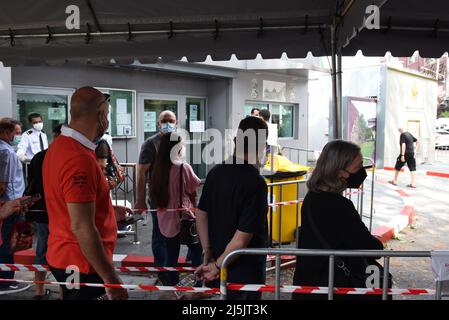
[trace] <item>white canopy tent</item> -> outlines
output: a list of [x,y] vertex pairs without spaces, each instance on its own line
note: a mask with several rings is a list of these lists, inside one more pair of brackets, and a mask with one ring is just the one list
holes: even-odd
[[[0,61],[9,66],[42,64],[57,65],[68,63],[117,64],[129,64],[137,60],[143,63],[151,63],[161,59],[165,61],[178,60],[185,56],[190,62],[203,61],[209,55],[215,60],[228,60],[233,53],[240,59],[254,59],[258,53],[264,58],[279,58],[285,52],[289,58],[304,58],[309,51],[316,56],[332,56],[333,98],[333,137],[341,137],[341,55],[353,55],[360,49],[366,55],[384,55],[387,50],[398,56],[409,56],[418,49],[422,56],[440,57],[449,48],[449,2],[445,0],[318,0],[310,1],[288,0],[269,1],[251,0],[240,1],[176,0],[165,1],[155,0],[16,0],[1,5],[0,16]],[[380,7],[380,30],[369,30],[365,29],[366,8],[371,5]],[[73,4],[79,9],[79,29],[67,29],[66,19],[76,26],[78,21],[74,18]]]

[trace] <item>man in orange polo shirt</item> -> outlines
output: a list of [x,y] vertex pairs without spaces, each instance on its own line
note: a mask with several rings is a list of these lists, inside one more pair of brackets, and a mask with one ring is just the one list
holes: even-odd
[[[95,157],[95,140],[102,136],[108,127],[108,96],[91,87],[82,87],[74,93],[71,100],[71,120],[68,126],[62,127],[60,136],[49,148],[44,161],[43,170],[44,189],[49,221],[49,232],[47,260],[53,274],[58,281],[65,282],[73,279],[71,272],[65,273],[68,267],[75,266],[80,272],[80,282],[118,284],[122,283],[112,264],[112,259],[116,241],[117,230],[114,210],[111,202],[108,185]],[[119,289],[85,287],[73,288],[62,286],[63,298],[69,300],[85,300],[96,299],[106,294],[109,299],[127,299],[127,290]]]

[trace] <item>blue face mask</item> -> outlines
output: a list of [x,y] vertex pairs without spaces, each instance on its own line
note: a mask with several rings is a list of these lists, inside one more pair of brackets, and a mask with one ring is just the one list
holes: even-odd
[[163,122],[165,123],[161,123],[160,130],[163,133],[170,133],[176,131],[176,125],[173,123],[167,122]]

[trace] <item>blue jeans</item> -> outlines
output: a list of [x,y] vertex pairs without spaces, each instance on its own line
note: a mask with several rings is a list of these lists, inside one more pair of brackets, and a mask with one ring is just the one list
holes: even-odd
[[[181,244],[179,235],[171,238],[164,237],[165,247],[165,260],[163,266],[166,267],[175,267],[178,265],[178,261],[180,252],[180,248]],[[192,245],[188,245],[189,251],[187,255],[192,261],[192,266],[197,266],[201,265],[202,261],[202,248],[200,243]],[[179,272],[160,272],[160,278],[164,285],[168,286],[172,286],[176,285],[179,281]]]
[[[14,255],[11,251],[11,236],[13,228],[14,222],[18,219],[14,216],[11,216],[3,221],[1,233],[3,243],[0,247],[0,263],[7,263],[14,264]],[[0,279],[14,279],[15,272],[11,271],[0,271]],[[0,282],[0,288],[6,288],[10,286],[15,284],[14,280],[13,282]]]
[[49,235],[49,231],[48,224],[44,223],[37,223],[36,221],[35,225],[37,238],[36,249],[36,254],[35,263],[38,264],[46,265],[47,263],[46,257],[47,249],[47,244]]
[[[160,231],[156,212],[151,212],[152,222],[153,227],[152,230],[152,236],[151,243],[154,260],[154,265],[157,267],[162,267],[165,259],[165,244],[164,239]],[[154,209],[151,203],[151,199],[148,197],[147,207],[150,209]]]

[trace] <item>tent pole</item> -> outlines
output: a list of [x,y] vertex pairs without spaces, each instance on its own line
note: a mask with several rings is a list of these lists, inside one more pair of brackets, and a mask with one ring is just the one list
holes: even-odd
[[337,53],[337,49],[335,29],[335,25],[330,26],[331,38],[331,57],[332,87],[332,118],[333,132],[332,139],[341,139],[342,137],[341,122],[342,94],[341,69],[341,52]]
[[338,139],[338,123],[337,116],[338,112],[337,100],[337,96],[336,69],[336,60],[335,31],[335,27],[333,24],[330,28],[331,40],[331,70],[332,92],[332,113],[331,111],[332,119],[332,126],[333,130],[332,139]]
[[337,93],[337,110],[338,132],[338,136],[337,134],[338,139],[342,139],[343,138],[342,127],[342,109],[343,111],[342,104],[342,55],[340,50],[337,54],[336,63],[337,61],[336,67]]

